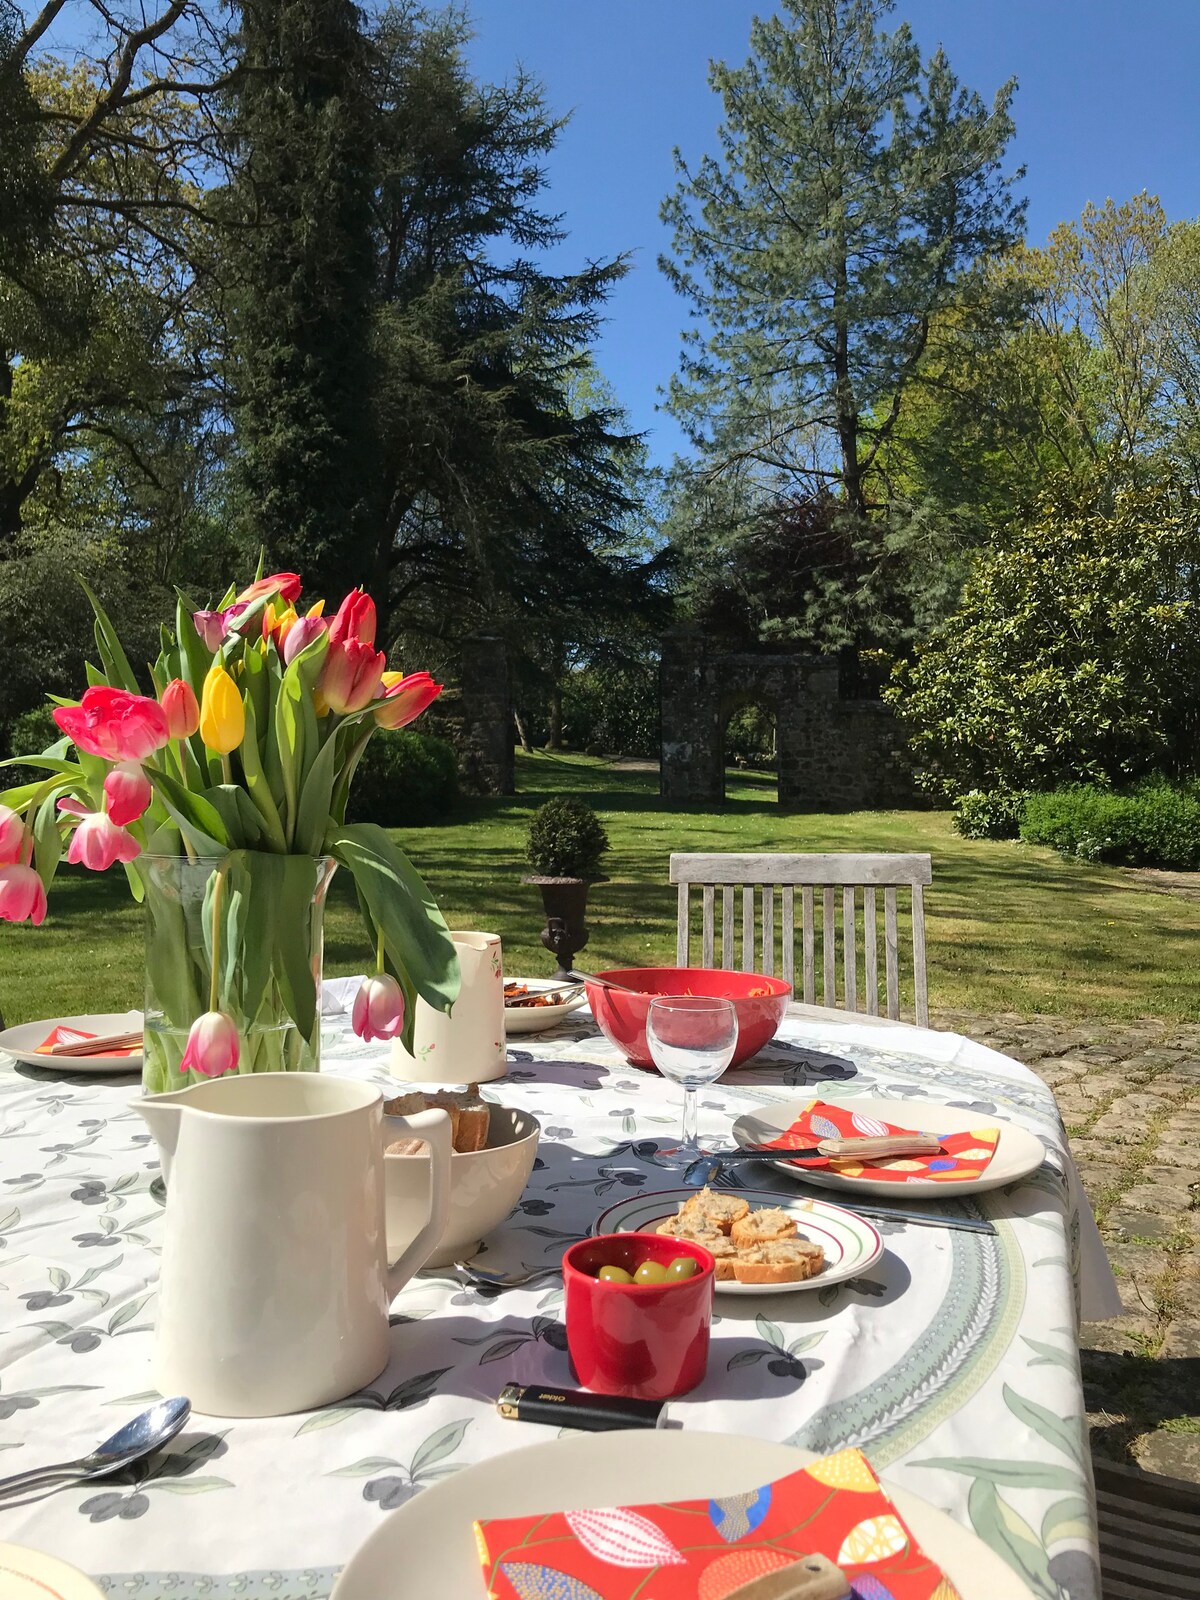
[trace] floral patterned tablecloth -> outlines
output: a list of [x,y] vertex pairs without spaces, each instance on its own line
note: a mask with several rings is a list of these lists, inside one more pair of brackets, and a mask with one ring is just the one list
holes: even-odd
[[[1043,1140],[1047,1159],[1036,1175],[1009,1190],[952,1203],[995,1220],[995,1235],[881,1223],[888,1251],[866,1277],[806,1294],[718,1300],[707,1381],[671,1411],[683,1428],[756,1434],[820,1451],[861,1445],[877,1469],[974,1527],[1047,1600],[1098,1600],[1095,1533],[1076,1336],[1079,1290],[1090,1316],[1114,1313],[1114,1288],[1076,1180],[1052,1094],[1022,1065],[957,1036],[811,1014],[793,1016],[756,1061],[702,1093],[701,1137],[724,1139],[740,1111],[819,1086],[822,1095],[932,1098],[1021,1122]],[[560,1288],[551,1281],[504,1293],[467,1289],[445,1274],[414,1279],[393,1305],[392,1363],[370,1389],[313,1414],[237,1423],[196,1417],[167,1452],[113,1480],[0,1506],[0,1539],[47,1549],[92,1574],[107,1593],[136,1600],[311,1600],[328,1595],[338,1570],[387,1512],[463,1465],[548,1437],[545,1428],[500,1420],[493,1399],[506,1381],[569,1383]],[[134,1083],[8,1065],[0,1081],[0,1475],[81,1454],[152,1398],[151,1360],[162,1207],[152,1192],[157,1152],[131,1102]],[[534,1112],[543,1128],[537,1169],[514,1215],[488,1245],[488,1265],[552,1262],[616,1198],[678,1183],[653,1157],[678,1137],[679,1091],[655,1075],[627,1067],[582,1012],[545,1036],[510,1041],[508,1078],[485,1087],[488,1097]],[[324,1069],[390,1084],[385,1049],[359,1043],[342,1016],[325,1019]],[[788,1190],[783,1174],[763,1180]]]

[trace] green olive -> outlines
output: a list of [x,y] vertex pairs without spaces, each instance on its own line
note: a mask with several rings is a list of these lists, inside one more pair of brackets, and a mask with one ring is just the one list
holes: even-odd
[[666,1279],[670,1282],[685,1280],[695,1275],[700,1269],[700,1265],[696,1258],[688,1256],[682,1256],[672,1259],[666,1270]]
[[639,1265],[634,1274],[634,1282],[640,1285],[661,1284],[667,1282],[667,1270],[660,1262],[653,1260],[646,1260]]
[[622,1267],[615,1265],[606,1265],[599,1269],[598,1277],[601,1281],[622,1284],[631,1284],[635,1281],[632,1275]]

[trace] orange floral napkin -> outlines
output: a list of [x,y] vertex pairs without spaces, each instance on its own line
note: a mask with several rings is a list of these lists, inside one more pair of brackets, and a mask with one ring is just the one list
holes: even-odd
[[[804,1168],[826,1168],[845,1177],[866,1176],[873,1180],[902,1183],[919,1178],[949,1183],[961,1182],[981,1175],[995,1152],[1001,1130],[993,1126],[955,1133],[937,1134],[943,1148],[934,1154],[890,1157],[867,1161],[819,1156],[793,1160],[792,1165]],[[878,1137],[915,1131],[862,1115],[847,1108],[814,1100],[785,1132],[769,1145],[785,1155],[789,1149],[806,1148],[826,1138]]]
[[815,1553],[826,1557],[843,1570],[856,1600],[959,1600],[958,1591],[916,1543],[861,1452],[847,1448],[777,1481],[724,1498],[628,1508],[596,1509],[474,1523],[486,1594],[494,1600],[628,1600],[653,1594],[655,1600],[731,1600],[751,1581]]
[[[50,1055],[54,1046],[70,1044],[79,1044],[98,1037],[98,1035],[60,1026],[56,1026],[40,1045],[36,1046],[33,1053]],[[118,1057],[143,1054],[141,1044],[119,1049],[106,1049],[102,1054]]]

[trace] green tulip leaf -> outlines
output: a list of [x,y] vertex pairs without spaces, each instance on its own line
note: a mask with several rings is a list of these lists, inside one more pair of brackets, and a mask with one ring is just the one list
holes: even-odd
[[142,692],[127,656],[116,632],[102,605],[86,580],[79,576],[78,580],[92,606],[95,617],[95,636],[108,683],[137,695]]
[[169,814],[196,851],[203,856],[223,855],[230,847],[230,838],[219,812],[202,796],[189,791],[167,773],[147,767],[146,772]]

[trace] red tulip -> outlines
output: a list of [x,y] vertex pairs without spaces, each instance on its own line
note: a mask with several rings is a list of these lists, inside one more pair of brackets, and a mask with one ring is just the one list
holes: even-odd
[[429,673],[423,671],[404,676],[397,672],[383,674],[382,680],[385,690],[385,699],[376,705],[374,715],[378,726],[387,729],[401,728],[415,719],[440,695],[444,686],[435,682]]
[[31,866],[16,863],[0,866],[0,920],[15,922],[31,920],[36,927],[44,920],[47,907],[46,891],[39,875]]
[[209,1077],[216,1077],[237,1069],[240,1051],[237,1028],[232,1018],[220,1011],[210,1011],[200,1016],[192,1025],[179,1069],[182,1074],[193,1071]]
[[360,589],[355,589],[344,598],[330,627],[330,645],[356,640],[372,646],[375,641],[377,621],[375,604],[371,598]]
[[0,804],[0,866],[19,862],[26,848],[27,832],[22,816],[7,806]]
[[53,715],[57,725],[86,753],[116,761],[140,761],[162,747],[170,737],[166,716],[156,700],[104,685],[95,685],[86,690],[79,705],[55,708]]
[[322,617],[309,615],[299,619],[290,627],[285,636],[282,649],[282,654],[285,664],[290,665],[295,658],[326,630],[328,625]]
[[180,739],[189,737],[197,731],[199,724],[199,705],[194,691],[186,681],[177,678],[170,681],[162,693],[161,703],[171,739]]
[[364,980],[354,999],[352,1014],[352,1027],[355,1034],[367,1041],[396,1038],[403,1029],[405,1011],[404,995],[397,981],[389,974],[383,973]]
[[300,596],[302,581],[297,574],[284,572],[276,574],[257,580],[238,593],[235,603],[250,604],[262,597],[279,594],[286,603],[291,604]]
[[337,713],[345,715],[364,709],[377,696],[386,662],[384,654],[373,649],[371,645],[354,639],[341,643],[331,644],[317,682],[317,691],[327,707]]
[[153,792],[151,784],[141,766],[135,762],[124,762],[113,767],[106,776],[103,784],[108,818],[120,828],[140,818],[150,804]]
[[68,862],[83,865],[91,871],[105,871],[117,861],[128,862],[140,854],[141,847],[137,840],[107,814],[100,812],[88,812],[76,826],[67,855]]

